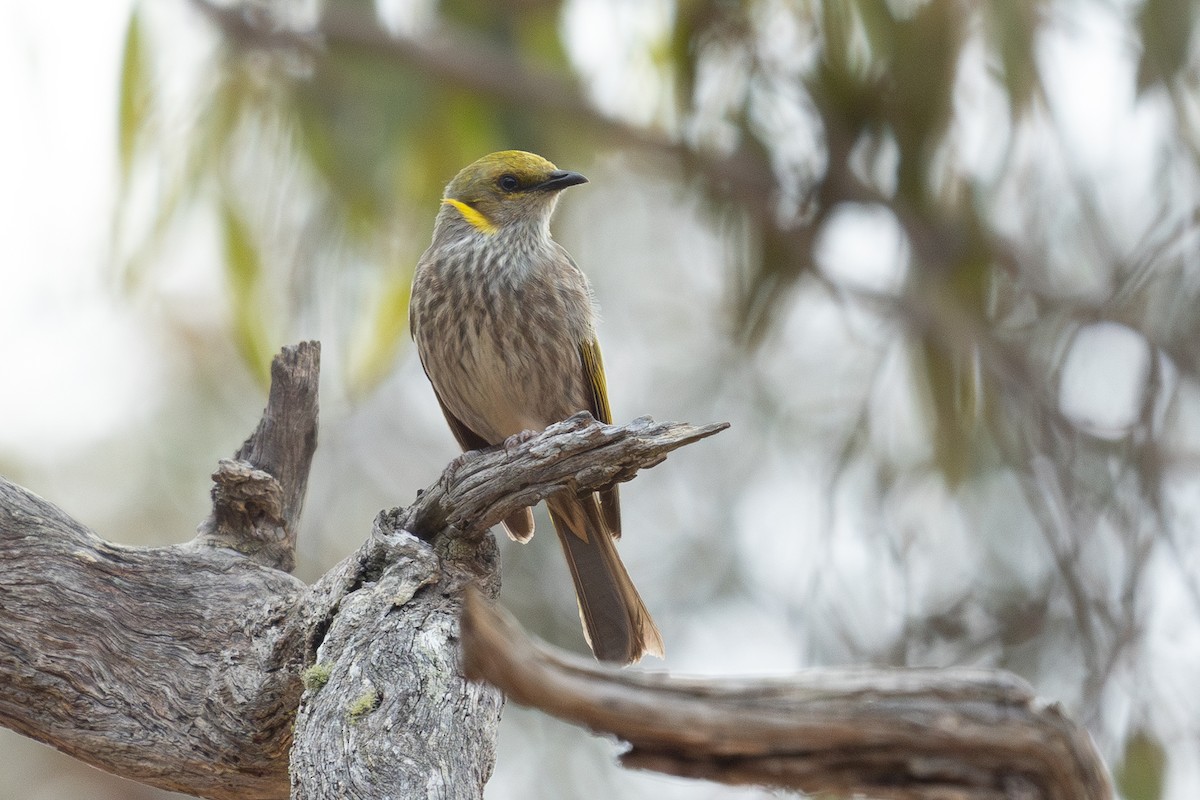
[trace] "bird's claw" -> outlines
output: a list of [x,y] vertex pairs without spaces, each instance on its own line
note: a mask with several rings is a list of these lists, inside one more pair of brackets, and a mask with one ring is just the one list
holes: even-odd
[[446,470],[450,472],[456,472],[472,458],[479,453],[475,450],[468,450],[454,457],[447,465]]
[[534,438],[538,435],[538,431],[529,430],[525,430],[504,439],[503,447],[506,451],[518,447]]

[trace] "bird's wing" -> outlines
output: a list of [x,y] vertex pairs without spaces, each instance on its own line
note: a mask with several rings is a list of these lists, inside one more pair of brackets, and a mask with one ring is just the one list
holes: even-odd
[[[612,416],[607,394],[606,382],[599,342],[593,337],[580,345],[581,361],[586,384],[590,391],[590,413],[598,420],[606,424],[612,424]],[[619,499],[618,488],[615,484],[598,492],[603,522],[614,538],[619,538],[621,534]]]
[[[464,451],[485,449],[492,445],[462,422],[450,411],[431,380],[435,396],[454,437]],[[502,521],[509,537],[516,541],[527,542],[533,535],[535,526],[531,508],[523,508],[511,514]]]
[[[414,306],[410,303],[409,312],[409,329],[414,341],[418,342],[418,353],[423,369],[432,387],[440,408],[455,439],[464,451],[484,449],[492,445],[461,421],[449,410],[429,372],[421,349],[418,335],[417,322]],[[531,508],[524,508],[512,513],[502,522],[510,538],[525,543],[533,536],[535,526]]]
[[435,386],[434,392],[446,420],[456,440],[464,451],[485,449],[492,445],[462,422],[450,411]]

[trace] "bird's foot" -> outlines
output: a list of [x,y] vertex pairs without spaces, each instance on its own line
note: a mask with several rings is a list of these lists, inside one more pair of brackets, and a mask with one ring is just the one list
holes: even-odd
[[480,451],[476,450],[468,450],[456,456],[447,464],[446,471],[451,472],[456,472],[470,460],[476,457]]
[[505,439],[502,446],[507,451],[520,446],[534,438],[538,435],[538,431],[528,430],[524,430]]

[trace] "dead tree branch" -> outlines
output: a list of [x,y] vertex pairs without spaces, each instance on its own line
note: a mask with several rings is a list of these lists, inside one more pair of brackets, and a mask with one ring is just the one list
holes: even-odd
[[284,623],[306,591],[302,582],[277,568],[294,562],[295,530],[316,438],[319,344],[310,342],[285,349],[272,366],[273,386],[262,421],[232,461],[223,461],[214,477],[213,510],[191,543],[150,549],[108,543],[40,497],[0,477],[0,661],[0,723],[102,769],[163,788],[210,797],[285,798],[292,724],[301,689],[297,676],[306,654]]
[[[464,680],[460,668],[459,625],[462,599],[468,586],[481,586],[493,599],[499,592],[497,554],[487,530],[514,509],[533,504],[562,489],[592,490],[632,478],[638,471],[659,464],[670,451],[720,431],[727,425],[696,427],[641,418],[623,426],[605,426],[582,412],[534,437],[516,437],[502,447],[467,454],[453,462],[411,506],[380,513],[372,538],[354,557],[328,573],[312,590],[317,606],[332,609],[336,620],[323,637],[297,719],[292,760],[293,797],[477,797],[491,772],[502,696],[490,687]],[[347,583],[372,584],[372,591],[346,593]],[[470,757],[447,759],[447,744]]]
[[789,678],[739,681],[673,678],[664,674],[617,670],[573,657],[530,639],[514,621],[473,594],[468,599],[462,624],[466,674],[497,686],[511,699],[598,732],[613,734],[631,744],[621,761],[627,766],[734,784],[763,784],[823,794],[902,800],[1040,798],[1047,800],[1111,800],[1112,792],[1107,773],[1086,731],[1066,717],[1057,705],[1038,701],[1027,684],[1007,672],[983,670],[867,670],[813,671]]
[[500,588],[496,548],[486,528],[509,510],[570,486],[584,492],[623,480],[664,459],[666,452],[719,430],[637,420],[626,426],[604,426],[582,415],[505,447],[461,456],[412,506],[381,513],[367,542],[310,587],[291,576],[298,520],[317,434],[319,345],[308,342],[285,350],[274,362],[269,403],[253,436],[214,474],[213,509],[195,539],[185,544],[147,549],[108,543],[48,502],[0,477],[0,723],[102,769],[155,786],[210,798],[438,797],[479,798],[492,769],[501,698],[495,689],[467,681],[461,672],[459,622],[464,591],[473,585],[494,599]]
[[514,437],[500,447],[472,453],[452,463],[435,484],[425,491],[398,522],[428,541],[441,530],[450,529],[472,538],[480,536],[512,512],[534,504],[561,490],[592,491],[632,479],[638,471],[660,464],[671,451],[729,428],[727,422],[697,427],[682,423],[657,423],[643,416],[621,427],[598,424],[588,412],[580,412],[532,438]]
[[272,362],[269,400],[258,426],[231,460],[222,460],[213,476],[213,508],[209,518],[202,523],[193,544],[198,547],[229,547],[261,564],[290,572],[295,562],[296,530],[305,496],[310,465],[317,446],[318,412],[319,344],[315,341],[284,349]]

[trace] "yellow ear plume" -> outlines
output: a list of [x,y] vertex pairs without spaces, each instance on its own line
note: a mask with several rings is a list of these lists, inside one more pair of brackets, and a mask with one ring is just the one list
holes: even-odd
[[468,204],[458,200],[444,197],[441,204],[452,206],[457,209],[464,219],[476,229],[485,234],[492,235],[496,233],[498,228],[480,212]]

